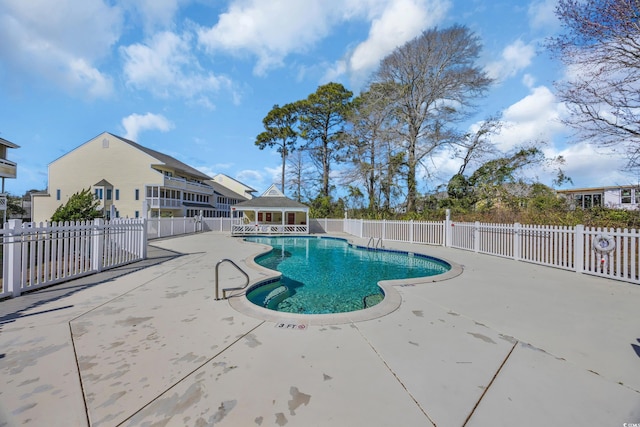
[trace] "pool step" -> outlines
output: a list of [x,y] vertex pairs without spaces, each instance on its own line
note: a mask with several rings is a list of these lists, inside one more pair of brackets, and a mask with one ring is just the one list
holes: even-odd
[[383,294],[375,293],[377,294],[372,294],[364,297],[363,300],[363,308],[371,307],[378,304],[379,303],[384,299],[384,295]]
[[[282,293],[283,294],[288,292],[288,288],[286,286],[282,285],[274,289],[265,297],[264,302],[264,306],[268,306],[270,302],[277,298],[282,297]],[[282,301],[283,297],[279,300]]]

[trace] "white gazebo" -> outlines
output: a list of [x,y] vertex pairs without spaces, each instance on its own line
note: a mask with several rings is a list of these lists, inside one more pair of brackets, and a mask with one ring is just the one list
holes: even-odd
[[236,204],[231,207],[232,215],[236,220],[232,226],[232,235],[263,234],[309,234],[309,207],[303,204],[288,198],[273,184],[259,197]]

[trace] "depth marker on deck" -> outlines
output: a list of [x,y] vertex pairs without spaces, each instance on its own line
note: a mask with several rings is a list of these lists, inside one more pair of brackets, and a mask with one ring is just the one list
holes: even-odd
[[308,324],[302,323],[276,322],[275,327],[279,329],[294,330],[303,331],[307,329],[308,329]]

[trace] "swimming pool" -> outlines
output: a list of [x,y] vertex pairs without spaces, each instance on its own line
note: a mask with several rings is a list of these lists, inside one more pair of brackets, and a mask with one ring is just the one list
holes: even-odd
[[353,245],[342,239],[310,237],[256,237],[247,237],[245,240],[270,245],[273,250],[256,258],[255,262],[262,266],[283,273],[281,278],[258,284],[247,291],[247,298],[256,305],[280,312],[311,314],[341,313],[364,309],[377,304],[384,298],[384,293],[378,285],[378,281],[387,280],[415,278],[442,274],[450,270],[452,265],[444,261],[423,255],[391,250],[373,250]]

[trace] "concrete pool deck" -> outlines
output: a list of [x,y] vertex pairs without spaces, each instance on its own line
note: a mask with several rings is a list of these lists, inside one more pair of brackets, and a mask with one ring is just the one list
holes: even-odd
[[[353,323],[318,324],[283,315],[268,321],[236,311],[227,300],[214,301],[214,268],[219,259],[230,258],[244,268],[260,247],[220,233],[203,233],[153,242],[147,264],[128,266],[0,302],[0,426],[213,426],[543,426],[622,426],[626,423],[640,423],[640,286],[448,248],[385,242],[385,246],[447,259],[463,266],[463,273],[447,280],[395,287],[402,299],[399,309],[382,317]],[[219,271],[223,287],[240,285],[242,276],[226,263]],[[271,276],[268,271],[246,268],[252,282]]]

